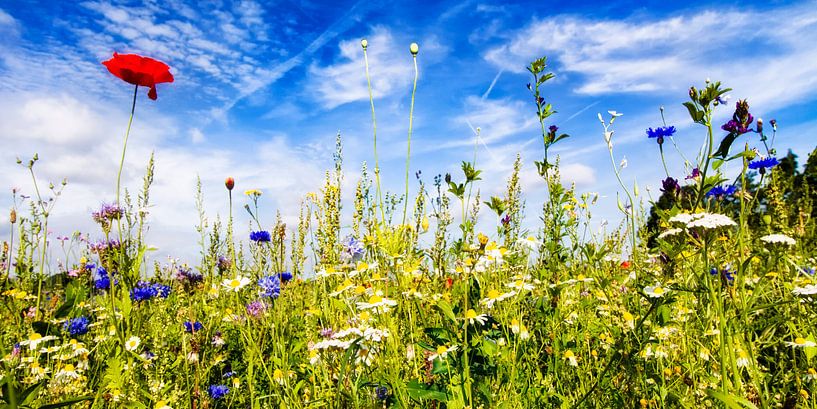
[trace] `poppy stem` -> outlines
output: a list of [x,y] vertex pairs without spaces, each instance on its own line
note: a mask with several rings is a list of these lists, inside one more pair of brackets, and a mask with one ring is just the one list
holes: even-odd
[[123,148],[117,177],[116,194],[116,204],[119,205],[120,203],[120,195],[121,177],[122,173],[129,134],[134,116],[137,93],[138,89],[138,85],[136,85],[134,89],[133,99],[131,112],[127,128],[125,135]]

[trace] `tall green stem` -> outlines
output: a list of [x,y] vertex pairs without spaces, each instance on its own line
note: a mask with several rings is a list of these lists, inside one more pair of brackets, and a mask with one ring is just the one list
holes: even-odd
[[414,75],[414,79],[411,100],[408,132],[406,164],[405,183],[404,210],[402,224],[406,224],[407,210],[409,199],[408,193],[409,189],[410,155],[411,157],[411,140],[413,125],[413,114],[418,75],[417,60],[415,52],[413,55]]
[[125,135],[122,153],[119,166],[117,178],[116,193],[116,204],[119,205],[120,203],[120,197],[121,177],[122,173],[129,134],[134,116],[137,93],[138,89],[138,85],[136,85],[134,89],[132,107],[128,124]]
[[367,45],[364,44],[363,47],[365,70],[370,101],[372,117],[373,131],[373,143],[374,149],[375,167],[374,171],[376,180],[376,197],[377,205],[380,207],[381,219],[384,223],[386,219],[383,204],[380,177],[380,171],[377,150],[377,130],[375,110],[373,98],[373,92],[370,79],[368,58],[367,55]]

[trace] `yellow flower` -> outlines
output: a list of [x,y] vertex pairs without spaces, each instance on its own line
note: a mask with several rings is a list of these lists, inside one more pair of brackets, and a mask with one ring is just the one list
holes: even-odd
[[429,219],[427,216],[423,216],[421,223],[421,226],[422,230],[424,233],[428,231],[429,227]]
[[261,191],[257,189],[250,189],[243,192],[248,196],[252,196],[257,197],[262,195],[262,191]]

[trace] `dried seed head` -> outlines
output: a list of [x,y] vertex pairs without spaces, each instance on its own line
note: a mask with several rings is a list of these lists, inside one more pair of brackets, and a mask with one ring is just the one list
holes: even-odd
[[9,219],[11,224],[15,224],[17,219],[16,209],[12,209],[10,212],[10,214]]

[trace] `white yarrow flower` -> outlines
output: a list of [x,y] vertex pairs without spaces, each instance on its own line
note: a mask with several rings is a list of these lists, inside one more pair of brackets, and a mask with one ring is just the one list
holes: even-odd
[[761,241],[772,244],[782,244],[792,246],[796,244],[795,239],[783,234],[770,234],[759,238]]

